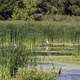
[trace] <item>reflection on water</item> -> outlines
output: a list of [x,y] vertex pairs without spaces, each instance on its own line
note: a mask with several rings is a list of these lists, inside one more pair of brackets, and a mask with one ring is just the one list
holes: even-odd
[[[58,76],[58,80],[80,80],[80,70],[76,69],[74,70],[69,70],[65,71],[67,70],[62,71],[60,75]],[[36,64],[29,64],[29,68],[36,67],[34,68],[42,69],[43,70],[52,68],[57,67],[61,68],[59,67],[65,67],[67,65],[63,64],[58,64],[54,63],[56,64],[50,63],[38,63]]]
[[48,69],[56,67],[60,67],[58,68],[66,66],[63,64],[49,63],[38,63],[36,64],[29,64],[30,69],[32,67],[34,67],[40,69]]
[[59,76],[59,80],[80,80],[80,70],[70,70],[68,71],[61,72],[63,73]]

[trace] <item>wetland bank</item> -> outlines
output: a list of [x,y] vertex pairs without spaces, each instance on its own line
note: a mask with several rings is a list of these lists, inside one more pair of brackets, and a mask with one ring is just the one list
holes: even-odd
[[[60,22],[46,22],[48,21],[37,22],[31,21],[33,22],[19,21],[0,21],[0,72],[1,70],[0,76],[1,74],[0,79],[3,80],[12,80],[13,78],[16,80],[24,80],[29,79],[32,80],[37,78],[39,80],[56,80],[56,75],[57,77],[60,68],[62,67],[63,70],[70,68],[71,67],[66,64],[72,64],[73,66],[78,65],[79,67],[80,61],[80,23],[78,22],[64,22],[66,21]],[[31,64],[36,65],[40,68],[32,67],[30,69],[29,65]],[[46,45],[46,40],[48,40],[48,42]],[[44,70],[47,66],[48,69]],[[64,66],[69,66],[65,68],[64,67]],[[46,50],[46,46],[48,47]],[[48,77],[44,77],[47,76],[48,74]],[[76,68],[77,67],[73,68],[76,69]],[[41,65],[42,62],[42,67]],[[18,76],[20,75],[21,77]],[[31,76],[31,79],[30,78]]]

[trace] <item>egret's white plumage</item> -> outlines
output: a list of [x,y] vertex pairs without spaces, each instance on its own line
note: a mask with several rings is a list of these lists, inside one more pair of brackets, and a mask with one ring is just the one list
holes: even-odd
[[17,44],[14,44],[14,47],[17,48]]
[[49,42],[47,39],[46,41],[47,45]]
[[46,49],[47,51],[49,47],[48,48],[49,41],[47,39],[46,41],[46,47],[45,45]]

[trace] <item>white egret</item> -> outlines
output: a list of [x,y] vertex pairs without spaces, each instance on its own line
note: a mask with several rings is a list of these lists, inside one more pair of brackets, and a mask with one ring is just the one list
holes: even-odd
[[14,43],[14,47],[17,48],[17,44]]
[[46,46],[45,44],[46,50],[48,50],[48,46],[49,42],[46,38]]

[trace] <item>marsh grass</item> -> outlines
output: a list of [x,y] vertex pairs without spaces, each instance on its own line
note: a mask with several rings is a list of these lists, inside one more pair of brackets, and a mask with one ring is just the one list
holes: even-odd
[[46,71],[48,70],[45,71],[33,69],[29,69],[23,68],[24,69],[19,69],[16,76],[16,80],[56,80],[56,74],[53,69],[52,71],[50,70]]
[[[0,66],[6,66],[8,68],[10,75],[10,76],[14,76],[15,75],[19,76],[17,72],[19,68],[22,68],[30,63],[34,62],[34,64],[37,64],[37,56],[36,56],[38,53],[37,54],[33,52],[34,46],[38,45],[36,46],[43,45],[41,44],[45,43],[46,38],[51,43],[58,43],[56,44],[63,43],[80,44],[80,23],[78,22],[50,22],[46,21],[42,22],[33,22],[17,21],[1,21],[0,24]],[[23,79],[20,80],[24,80],[29,79],[26,77],[29,77],[31,80],[34,80],[37,78],[37,80],[40,78],[40,75],[39,77],[36,73],[35,75],[37,75],[34,79],[32,76],[32,79],[30,77],[34,74],[29,74],[29,76],[26,76],[24,75],[28,73],[25,71],[23,75],[22,74],[23,78]],[[75,49],[75,51],[77,50],[79,51],[75,53],[75,55],[79,55],[80,53],[80,45],[77,45]],[[48,80],[45,76],[47,76],[47,74],[43,75],[45,73],[41,73],[43,74],[39,74],[41,75],[41,80]],[[21,78],[22,71],[19,73],[20,75]],[[51,80],[52,80],[52,78],[51,76],[49,80]],[[3,73],[2,70],[1,72]],[[2,69],[1,67],[0,69]],[[6,69],[5,67],[4,69]],[[35,49],[36,51],[36,48]],[[63,49],[64,51],[64,48]],[[5,70],[4,71],[5,73]]]

